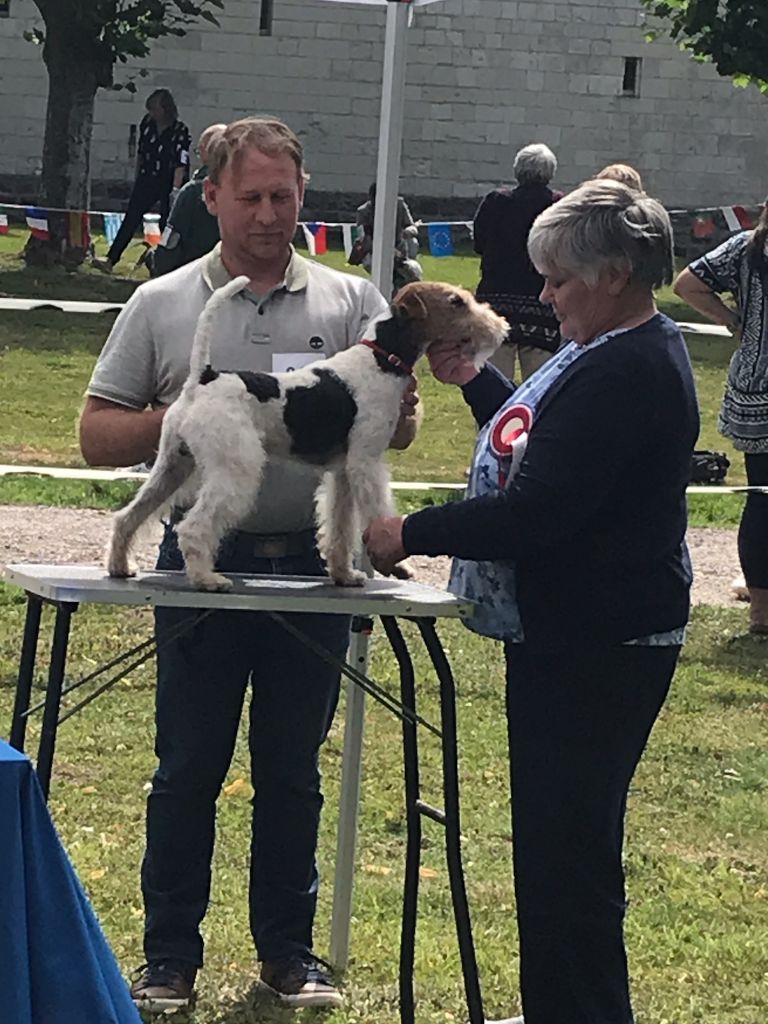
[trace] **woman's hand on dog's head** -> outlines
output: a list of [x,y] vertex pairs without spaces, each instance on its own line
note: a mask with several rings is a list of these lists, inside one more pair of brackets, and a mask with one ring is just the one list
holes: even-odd
[[471,359],[467,357],[465,349],[460,343],[453,341],[437,342],[429,347],[427,351],[427,356],[433,376],[441,382],[460,386],[464,386],[477,376],[479,372]]

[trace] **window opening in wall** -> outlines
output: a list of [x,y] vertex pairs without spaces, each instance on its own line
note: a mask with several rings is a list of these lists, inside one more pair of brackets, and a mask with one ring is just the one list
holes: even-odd
[[274,5],[274,0],[260,0],[260,11],[259,34],[263,36],[268,36],[272,34],[272,28]]
[[136,155],[137,126],[134,124],[129,125],[128,149],[129,159],[133,159]]
[[0,0],[0,17],[5,17],[9,16],[10,12],[10,0]]
[[624,68],[622,86],[622,94],[626,96],[639,96],[640,92],[640,72],[642,59],[635,57],[626,57],[624,60]]

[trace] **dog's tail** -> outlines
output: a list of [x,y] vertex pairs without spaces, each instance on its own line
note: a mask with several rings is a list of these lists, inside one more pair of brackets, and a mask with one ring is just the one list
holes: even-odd
[[244,289],[249,284],[249,278],[245,276],[239,276],[213,292],[199,317],[194,337],[190,359],[190,368],[186,386],[192,386],[198,384],[206,368],[210,366],[210,356],[211,342],[214,331],[215,320],[219,307]]

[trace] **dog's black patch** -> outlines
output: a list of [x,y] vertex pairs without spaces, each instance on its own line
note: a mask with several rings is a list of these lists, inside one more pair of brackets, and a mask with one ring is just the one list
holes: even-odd
[[[393,317],[380,321],[376,325],[376,343],[388,353],[395,355],[408,367],[412,367],[420,354],[418,348],[411,340],[412,329],[406,319],[399,315]],[[409,371],[402,367],[389,362],[384,354],[375,351],[375,357],[380,370],[400,377],[409,375]]]
[[178,454],[185,458],[190,457],[192,453],[187,444],[183,440],[179,442],[178,450]]
[[270,374],[259,371],[236,371],[238,375],[245,385],[247,390],[260,402],[265,402],[279,397],[280,391],[278,381]]
[[202,385],[206,385],[218,379],[219,373],[213,370],[209,363],[201,373],[199,383]]
[[283,419],[292,439],[291,452],[307,461],[322,463],[331,457],[346,451],[348,436],[357,414],[357,404],[347,384],[331,369],[313,368],[312,372],[318,379],[316,384],[292,388],[286,391],[286,401]]

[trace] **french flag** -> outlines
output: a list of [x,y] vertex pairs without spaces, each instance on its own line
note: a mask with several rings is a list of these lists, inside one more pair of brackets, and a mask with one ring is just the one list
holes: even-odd
[[0,235],[7,235],[9,231],[8,216],[5,214],[0,213]]
[[33,237],[45,241],[49,240],[48,211],[36,208],[28,208],[26,211],[26,221]]

